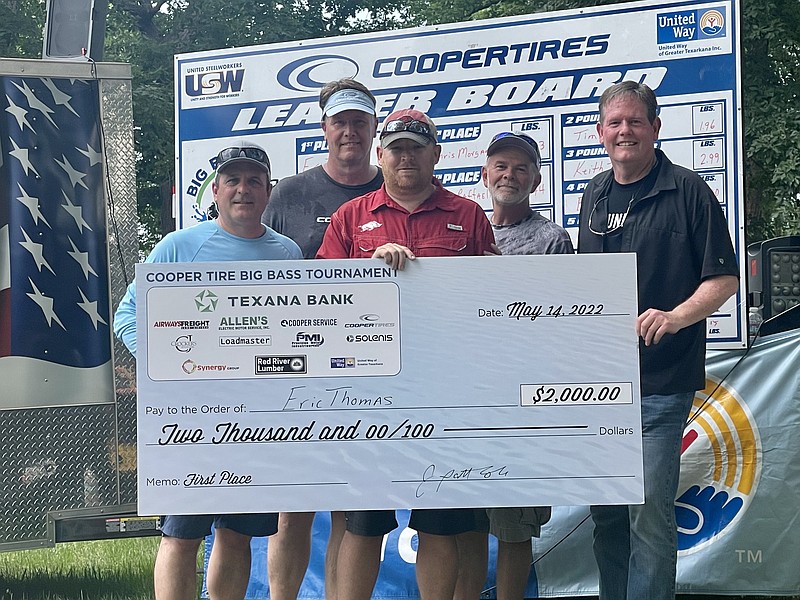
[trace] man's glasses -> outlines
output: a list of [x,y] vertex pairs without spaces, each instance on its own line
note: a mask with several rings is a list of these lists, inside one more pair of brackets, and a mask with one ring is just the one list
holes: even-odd
[[426,122],[413,119],[407,117],[387,122],[382,129],[380,137],[383,137],[388,134],[407,131],[425,136],[433,140],[435,139],[430,126]]
[[217,156],[217,165],[220,165],[232,159],[244,157],[257,161],[265,165],[269,168],[270,164],[268,156],[266,152],[260,148],[249,146],[243,147],[232,147],[226,148],[220,151]]
[[[537,158],[540,157],[540,153],[538,143],[532,138],[526,134],[513,132],[502,132],[495,135],[491,140],[490,145],[501,139],[508,138],[515,138],[524,142],[533,148]],[[540,160],[536,160],[536,167],[540,169]]]
[[[588,228],[591,233],[603,237],[611,235],[621,231],[630,211],[632,205],[635,200],[635,193],[631,198],[623,215],[615,215],[614,224],[609,228],[608,217],[608,196],[603,196],[594,203],[588,218]],[[602,230],[593,227],[592,219],[597,215],[598,206],[604,201],[606,205],[606,222]]]

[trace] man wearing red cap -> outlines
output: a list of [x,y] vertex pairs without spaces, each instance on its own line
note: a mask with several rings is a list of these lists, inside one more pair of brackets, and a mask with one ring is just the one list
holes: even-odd
[[[417,257],[444,256],[477,256],[496,253],[491,226],[484,212],[476,203],[445,190],[433,177],[434,168],[440,157],[441,148],[437,141],[436,127],[426,114],[416,110],[407,109],[393,112],[384,122],[377,151],[378,162],[383,171],[384,184],[377,190],[345,203],[333,215],[316,258],[380,258],[393,268],[403,269],[407,262]],[[423,600],[452,600],[458,573],[458,552],[455,536],[474,528],[474,515],[471,509],[412,510],[409,526],[417,530],[419,538],[416,567],[417,581]],[[382,537],[398,526],[394,511],[357,511],[346,513],[346,531],[341,544],[337,564],[337,593],[339,598],[350,600],[369,600],[379,571]]]

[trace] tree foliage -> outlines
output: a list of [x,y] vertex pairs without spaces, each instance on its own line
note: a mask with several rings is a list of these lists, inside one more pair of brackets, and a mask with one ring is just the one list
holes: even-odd
[[[174,113],[173,54],[295,40],[424,24],[436,24],[610,4],[608,0],[320,0],[240,0],[233,5],[227,0],[110,0],[104,59],[132,64],[139,211],[148,245],[172,226],[169,211],[174,175]],[[800,54],[800,3],[796,0],[743,0],[741,35],[743,66],[742,96],[744,129],[745,202],[749,241],[800,232],[800,146],[794,141],[800,132]],[[5,57],[40,57],[45,13],[44,0],[0,0],[0,51]]]
[[[797,0],[743,0],[741,17],[742,95],[744,134],[745,209],[748,242],[781,235],[800,234],[800,146],[796,141],[800,133],[800,5]],[[609,0],[411,0],[420,24],[434,24],[612,4]]]

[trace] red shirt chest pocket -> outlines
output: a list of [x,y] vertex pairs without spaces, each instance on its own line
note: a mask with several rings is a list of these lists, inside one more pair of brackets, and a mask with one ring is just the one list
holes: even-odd
[[367,258],[371,257],[377,248],[387,243],[393,242],[403,245],[407,245],[404,240],[393,239],[381,232],[370,231],[363,233],[356,233],[353,238],[353,257],[360,258]]
[[415,241],[412,249],[417,256],[427,257],[442,256],[458,256],[471,254],[468,233],[461,231],[454,231],[443,234],[439,234]]

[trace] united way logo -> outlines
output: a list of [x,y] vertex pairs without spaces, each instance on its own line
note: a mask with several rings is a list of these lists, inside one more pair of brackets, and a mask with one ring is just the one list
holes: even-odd
[[292,62],[283,67],[277,74],[278,81],[282,86],[291,90],[316,93],[328,82],[346,77],[355,77],[358,73],[358,64],[353,60],[347,57],[336,55],[316,55],[318,56],[305,57]]
[[678,11],[657,14],[657,44],[667,44],[703,40],[723,37],[727,34],[725,11],[724,6],[715,9]]
[[682,443],[681,473],[676,510],[678,529],[678,546],[680,554],[691,554],[707,546],[728,533],[743,516],[754,499],[761,473],[763,459],[760,438],[754,419],[747,406],[734,390],[709,377],[705,389],[696,393]]
[[724,33],[725,23],[725,18],[723,14],[720,10],[708,10],[701,15],[699,22],[701,37],[716,37],[721,35]]

